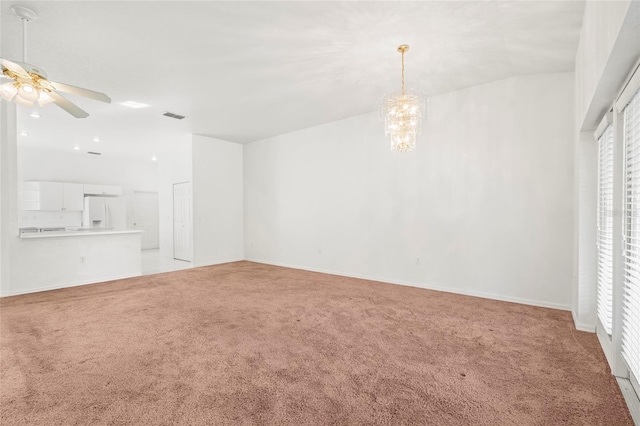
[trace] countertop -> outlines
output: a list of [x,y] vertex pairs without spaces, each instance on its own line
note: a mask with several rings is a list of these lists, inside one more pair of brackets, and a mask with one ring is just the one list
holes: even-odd
[[142,230],[128,229],[117,230],[113,229],[107,230],[80,230],[82,231],[72,230],[48,232],[24,233],[20,234],[20,239],[37,239],[42,238],[65,237],[78,237],[87,236],[104,235],[125,234],[142,233]]

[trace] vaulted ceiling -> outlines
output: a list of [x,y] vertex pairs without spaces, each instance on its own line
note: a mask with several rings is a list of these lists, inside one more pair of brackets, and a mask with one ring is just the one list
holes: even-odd
[[[1,1],[1,57],[22,61],[22,23],[9,9],[15,4],[30,7],[40,16],[28,26],[28,62],[45,70],[51,79],[108,93],[114,102],[109,104],[68,96],[91,115],[87,119],[75,119],[51,104],[41,109],[39,120],[29,117],[32,110],[19,107],[19,129],[30,133],[20,143],[57,149],[71,149],[75,143],[91,149],[95,135],[100,138],[99,149],[107,155],[123,155],[146,159],[194,133],[244,143],[376,110],[381,95],[400,86],[400,56],[395,47],[404,42],[412,47],[406,56],[406,85],[418,88],[431,96],[518,75],[573,71],[584,5],[582,1],[525,1],[327,2],[99,1]],[[129,100],[150,104],[146,109],[130,109],[119,103]],[[161,116],[166,111],[188,116],[180,121]]]

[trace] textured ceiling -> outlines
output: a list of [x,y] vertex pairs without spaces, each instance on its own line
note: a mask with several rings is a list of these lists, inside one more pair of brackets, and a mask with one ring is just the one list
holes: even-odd
[[[91,140],[95,135],[101,138],[99,149],[107,155],[127,155],[146,159],[194,133],[244,143],[375,110],[383,93],[398,89],[400,78],[400,57],[395,48],[404,42],[412,46],[406,57],[406,85],[420,89],[430,96],[517,75],[573,71],[584,5],[583,1],[512,1],[342,2],[283,2],[73,1],[19,2],[1,1],[2,58],[22,60],[21,21],[9,10],[12,4],[26,5],[39,13],[39,18],[28,25],[28,62],[44,69],[51,79],[108,93],[114,102],[110,105],[69,96],[92,115],[84,120],[74,119],[51,104],[41,110],[41,119],[29,118],[30,110],[19,107],[19,128],[29,133],[20,143],[68,150],[77,143],[92,149]],[[151,108],[135,110],[117,104],[128,99],[149,104]],[[165,110],[188,116],[185,120],[177,121],[160,116]]]

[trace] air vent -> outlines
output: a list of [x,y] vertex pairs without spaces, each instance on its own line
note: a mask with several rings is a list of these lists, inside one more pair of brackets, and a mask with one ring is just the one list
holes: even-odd
[[174,118],[180,120],[184,119],[186,117],[178,114],[175,114],[170,112],[166,112],[162,115],[172,118]]
[[87,154],[96,155],[101,155],[101,153],[97,152],[90,151],[86,153],[89,153]]

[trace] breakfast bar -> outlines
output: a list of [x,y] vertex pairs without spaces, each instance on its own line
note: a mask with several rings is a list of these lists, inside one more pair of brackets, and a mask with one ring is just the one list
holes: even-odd
[[15,255],[11,270],[12,286],[8,289],[4,288],[2,296],[12,295],[106,281],[141,275],[141,230],[118,230],[106,229],[104,230],[70,230],[47,232],[20,233],[19,237],[14,240],[12,251]]

